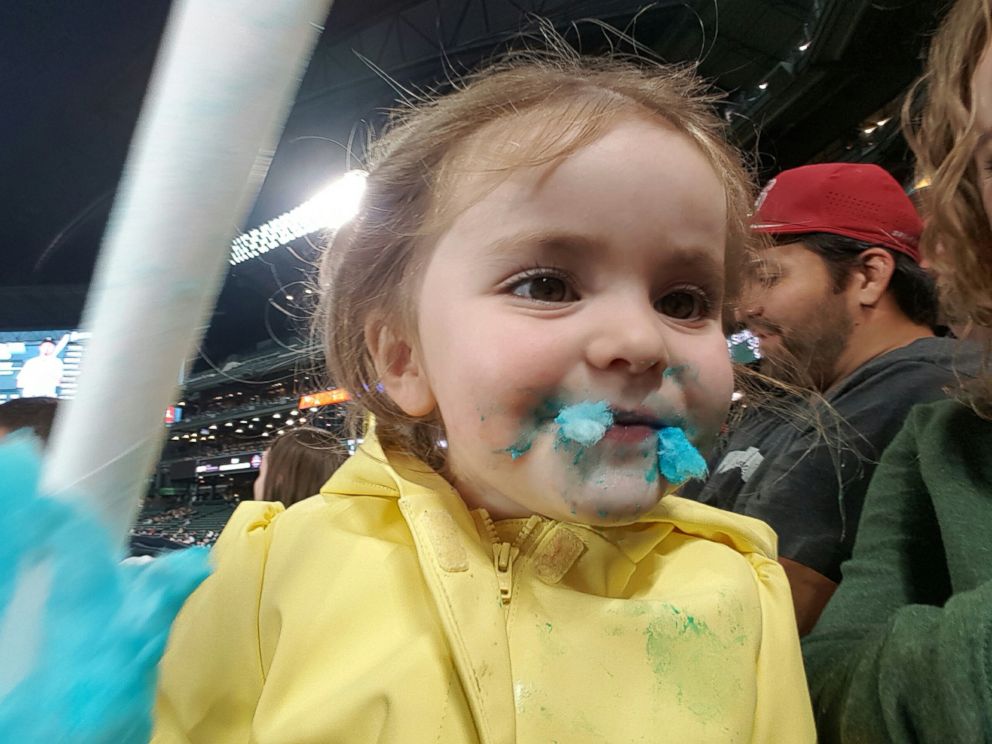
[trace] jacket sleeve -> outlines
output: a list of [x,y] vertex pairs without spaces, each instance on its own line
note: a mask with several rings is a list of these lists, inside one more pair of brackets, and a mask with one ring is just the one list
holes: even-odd
[[754,725],[751,742],[755,744],[777,744],[784,742],[799,744],[816,742],[814,721],[804,672],[797,628],[788,581],[780,564],[768,558],[752,555],[751,559],[755,569],[762,613],[762,640],[756,668],[757,691]]
[[153,744],[241,744],[251,740],[250,728],[264,680],[259,651],[258,612],[267,556],[273,530],[272,520],[284,509],[281,504],[246,502],[237,509],[213,549],[214,572],[188,600],[173,626],[160,670],[160,680],[156,702]]
[[[920,470],[917,436],[928,423],[917,409],[883,458],[870,487],[852,560],[844,568],[844,579],[815,629],[803,645],[818,729],[824,744],[863,742],[975,742],[992,740],[992,666],[989,661],[992,636],[992,583],[984,583],[944,601],[950,593],[943,542],[933,505]],[[988,560],[977,552],[973,560]]]

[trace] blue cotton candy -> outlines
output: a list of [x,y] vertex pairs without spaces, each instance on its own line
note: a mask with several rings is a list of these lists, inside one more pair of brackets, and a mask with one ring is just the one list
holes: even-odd
[[659,430],[658,435],[658,467],[661,474],[668,482],[674,485],[680,485],[693,478],[701,478],[706,476],[708,471],[706,461],[695,447],[687,438],[683,430],[677,427],[666,427]]
[[149,740],[157,669],[174,618],[187,597],[208,574],[207,549],[185,549],[140,566],[123,565],[102,525],[70,503],[42,497],[37,493],[41,451],[33,438],[17,433],[0,440],[0,507],[4,516],[4,538],[0,543],[0,658],[4,659],[0,675],[0,741],[22,744],[63,741],[78,744],[143,744]]
[[592,446],[601,440],[609,427],[613,425],[613,416],[607,401],[598,402],[583,402],[562,408],[555,419],[555,423],[559,425],[559,438],[565,441],[572,441],[584,446]]

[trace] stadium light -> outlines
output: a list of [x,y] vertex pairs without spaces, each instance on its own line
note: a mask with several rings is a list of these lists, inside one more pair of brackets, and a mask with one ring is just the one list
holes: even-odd
[[316,195],[296,208],[279,216],[260,226],[238,236],[232,243],[229,261],[231,265],[236,265],[287,244],[296,239],[323,229],[337,230],[357,214],[365,189],[367,173],[359,170],[351,170],[332,182]]

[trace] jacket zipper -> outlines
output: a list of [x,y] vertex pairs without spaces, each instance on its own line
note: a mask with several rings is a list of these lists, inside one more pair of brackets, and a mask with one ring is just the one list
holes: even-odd
[[492,546],[493,561],[499,588],[501,604],[506,605],[512,600],[513,566],[522,549],[529,540],[542,521],[541,517],[533,514],[521,529],[512,543],[500,540],[493,521],[488,512],[482,508],[485,527]]

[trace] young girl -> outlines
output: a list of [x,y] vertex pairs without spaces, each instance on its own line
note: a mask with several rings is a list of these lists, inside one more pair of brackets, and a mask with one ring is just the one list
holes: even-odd
[[814,738],[789,589],[776,560],[774,534],[762,523],[667,495],[700,466],[694,444],[708,443],[726,415],[733,383],[720,313],[746,247],[750,186],[694,78],[687,72],[569,59],[509,63],[483,73],[454,93],[405,113],[374,153],[362,213],[329,249],[323,317],[331,377],[349,390],[371,422],[364,444],[315,497],[286,512],[273,505],[244,504],[216,545],[217,571],[187,604],[170,640],[158,704],[156,742],[569,742],[807,742]]

